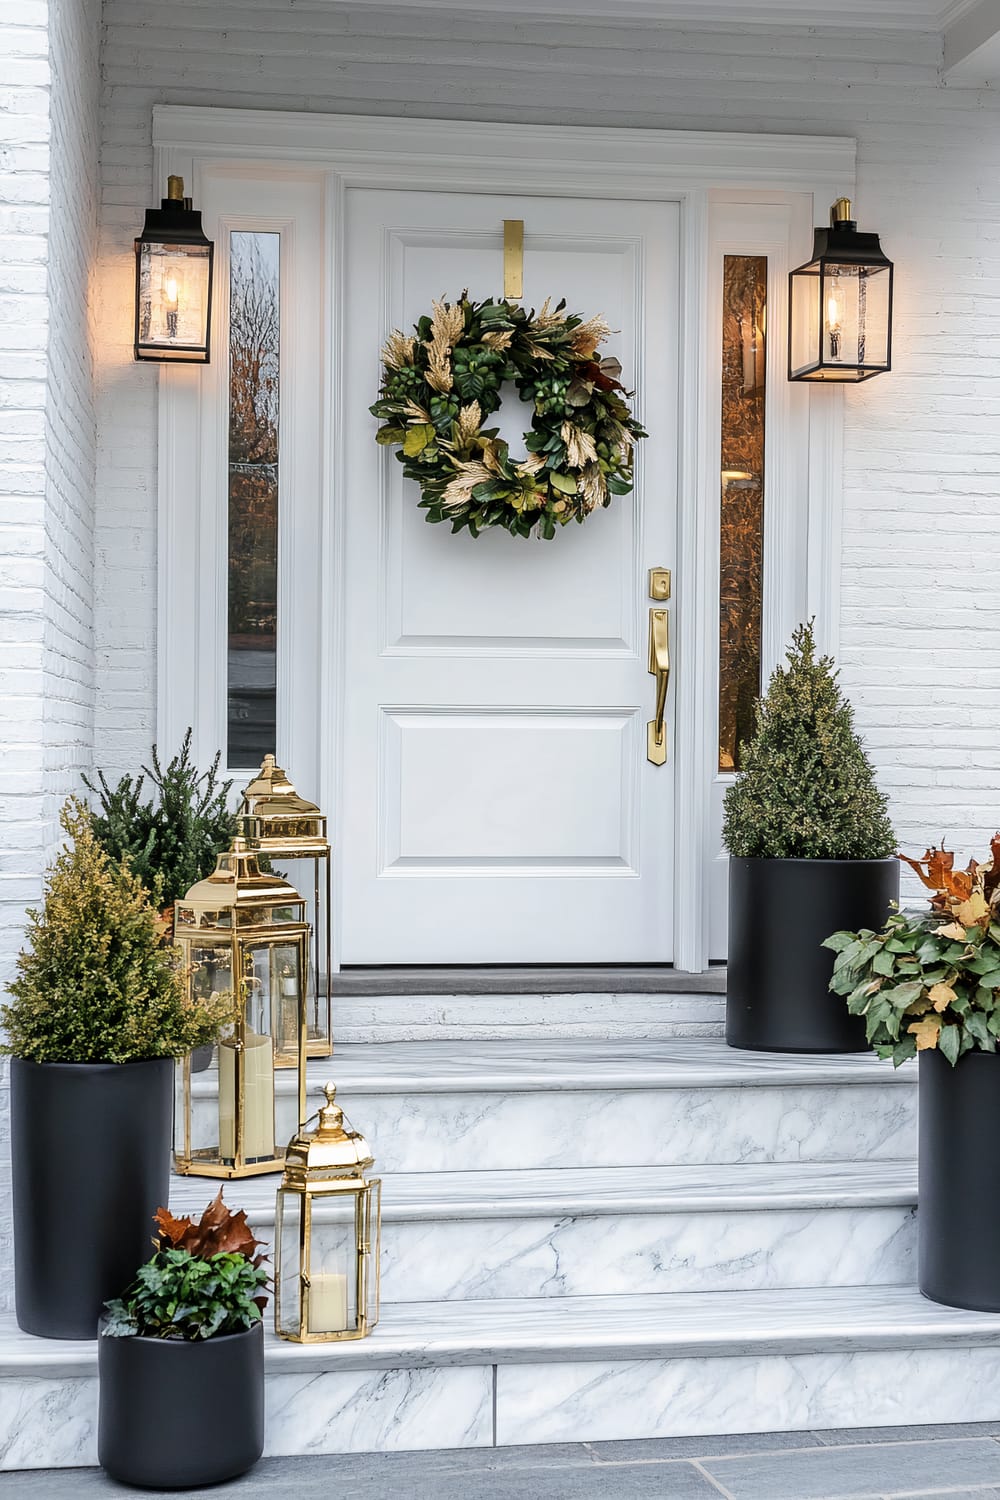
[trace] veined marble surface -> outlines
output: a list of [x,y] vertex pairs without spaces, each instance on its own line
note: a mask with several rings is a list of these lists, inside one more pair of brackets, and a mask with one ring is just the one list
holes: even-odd
[[574,1442],[693,1435],[904,1425],[925,1422],[931,1412],[936,1422],[996,1421],[1000,1416],[1000,1342],[988,1347],[900,1348],[840,1353],[769,1355],[763,1352],[720,1359],[686,1357],[630,1363],[569,1363],[498,1366],[496,1384],[497,1443],[501,1446],[550,1442]]
[[[369,1094],[344,1090],[340,1096],[352,1124],[372,1143],[378,1171],[423,1172],[791,1161],[904,1160],[916,1154],[916,1087],[885,1082],[870,1072],[857,1081],[735,1088],[702,1085],[573,1091],[563,1088],[466,1090],[413,1094],[406,1090]],[[295,1097],[287,1092],[278,1098],[278,1139],[290,1139],[295,1127]],[[207,1091],[195,1101],[196,1131],[215,1129],[216,1103]]]
[[[827,1353],[886,1348],[988,1347],[1000,1351],[1000,1316],[945,1307],[924,1299],[912,1285],[498,1300],[384,1305],[381,1323],[368,1339],[336,1345],[295,1345],[267,1336],[266,1363],[271,1373],[304,1373],[314,1369],[351,1370],[574,1361],[625,1361],[721,1355]],[[91,1375],[96,1365],[96,1343],[68,1343],[25,1336],[6,1318],[0,1326],[0,1379],[16,1374],[42,1377]]]
[[[835,1055],[755,1053],[728,1048],[722,1038],[681,1037],[666,1040],[574,1039],[387,1042],[339,1045],[330,1059],[313,1059],[309,1064],[310,1093],[319,1098],[324,1081],[332,1077],[347,1097],[355,1095],[561,1090],[572,1091],[646,1089],[739,1088],[755,1084],[783,1086],[862,1083],[888,1086],[916,1086],[916,1069],[910,1063],[897,1070],[868,1053]],[[214,1093],[214,1070],[194,1076],[195,1092]],[[296,1089],[294,1069],[278,1073],[278,1087],[289,1093]]]
[[[386,1177],[383,1189],[382,1280],[384,1298],[390,1302],[761,1288],[908,1283],[916,1276],[915,1165],[892,1162],[801,1166],[797,1164],[399,1175]],[[274,1186],[258,1178],[226,1185],[227,1201],[246,1209],[257,1234],[270,1245],[274,1230]],[[170,1199],[174,1212],[200,1212],[211,1191],[203,1181],[175,1178]],[[318,1205],[314,1218],[316,1240],[323,1246],[323,1211]]]
[[[443,1219],[505,1219],[564,1215],[612,1215],[897,1206],[910,1207],[916,1204],[917,1176],[915,1161],[801,1162],[595,1168],[395,1173],[384,1177],[382,1203],[384,1222],[437,1221]],[[225,1183],[225,1197],[231,1206],[245,1208],[256,1224],[273,1224],[276,1180],[269,1176]],[[169,1202],[176,1213],[199,1212],[214,1194],[213,1184],[203,1179],[173,1175]]]

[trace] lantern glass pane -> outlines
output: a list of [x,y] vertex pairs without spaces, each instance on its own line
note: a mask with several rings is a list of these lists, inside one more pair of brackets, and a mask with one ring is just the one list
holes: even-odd
[[821,285],[818,262],[796,271],[791,278],[790,335],[790,369],[794,376],[819,365],[821,353],[820,327]]
[[722,351],[719,646],[719,771],[738,771],[741,745],[750,738],[754,724],[754,707],[761,681],[763,599],[764,461],[766,387],[766,335],[767,257],[730,255],[724,256]]
[[884,366],[888,359],[888,268],[871,268],[829,262],[824,266],[822,300],[824,324],[823,362],[833,365],[842,364],[851,367]]
[[319,1196],[313,1201],[310,1253],[310,1283],[307,1333],[316,1334],[356,1331],[358,1324],[357,1305],[358,1254],[357,1195],[354,1191]]
[[193,941],[188,948],[188,960],[190,968],[192,996],[198,1000],[206,1000],[233,992],[232,951],[230,945],[209,945]]
[[301,1309],[301,1271],[300,1256],[303,1197],[300,1193],[278,1190],[277,1198],[275,1244],[277,1292],[277,1332],[296,1337],[300,1334]]
[[230,237],[229,338],[228,571],[228,765],[243,768],[256,767],[266,754],[276,750],[277,588],[279,476],[279,284],[280,235],[272,232],[240,231]]
[[381,1217],[381,1179],[370,1179],[370,1191],[368,1197],[368,1210],[369,1214],[368,1237],[370,1248],[367,1296],[367,1308],[369,1325],[373,1326],[378,1322],[380,1310],[380,1272],[381,1262],[380,1239]]
[[275,1041],[279,1053],[295,1054],[298,1045],[300,988],[302,981],[299,946],[295,945],[275,944],[270,951],[271,987],[275,1005]]
[[138,340],[140,346],[183,359],[206,348],[208,335],[207,324],[211,258],[211,246],[140,242],[139,250],[139,317]]

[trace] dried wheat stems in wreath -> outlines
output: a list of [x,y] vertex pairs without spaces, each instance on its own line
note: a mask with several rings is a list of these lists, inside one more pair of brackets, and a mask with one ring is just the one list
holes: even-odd
[[[382,424],[376,436],[379,444],[395,446],[406,476],[419,484],[428,522],[450,522],[454,533],[466,528],[474,535],[499,526],[514,535],[550,538],[569,520],[583,521],[593,510],[632,490],[634,441],[647,435],[630,411],[618,360],[597,358],[597,349],[611,331],[602,317],[586,320],[546,301],[537,313],[506,301],[471,302],[465,292],[457,302],[434,301],[432,315],[420,318],[411,337],[394,331],[382,351],[383,376],[378,399],[370,409]],[[531,430],[524,435],[525,454],[519,458],[486,422],[501,406],[503,385],[512,380],[521,399],[533,406]]]

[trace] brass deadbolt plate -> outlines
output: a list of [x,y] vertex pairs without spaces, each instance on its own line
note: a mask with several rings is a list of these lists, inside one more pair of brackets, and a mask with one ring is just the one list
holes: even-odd
[[649,570],[649,597],[654,600],[663,601],[669,600],[671,596],[671,573],[669,569],[655,568]]

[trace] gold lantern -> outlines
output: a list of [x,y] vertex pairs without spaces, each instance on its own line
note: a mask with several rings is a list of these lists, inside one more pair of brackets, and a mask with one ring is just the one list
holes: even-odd
[[303,1127],[286,1148],[284,1177],[277,1193],[275,1239],[275,1329],[279,1336],[299,1343],[354,1339],[365,1337],[379,1320],[380,1180],[364,1176],[374,1159],[364,1136],[346,1126],[342,1109],[336,1104],[334,1084],[325,1085],[326,1105],[319,1110],[317,1127],[312,1132]]
[[219,855],[215,870],[175,904],[175,940],[181,948],[191,999],[232,992],[238,1000],[233,1028],[217,1045],[215,1069],[200,1074],[193,1090],[190,1056],[178,1062],[175,1157],[178,1172],[221,1178],[242,1177],[280,1170],[284,1154],[276,1145],[275,1104],[275,1063],[278,1055],[288,1055],[299,1062],[298,1122],[304,1118],[305,1082],[304,1029],[309,937],[304,901],[281,875],[260,873],[257,857],[242,838],[234,838],[230,850]]
[[[274,755],[266,755],[258,774],[245,789],[240,814],[245,835],[252,846],[273,861],[309,860],[312,864],[314,949],[310,989],[307,999],[307,1056],[329,1057],[333,1049],[331,1022],[332,982],[331,905],[331,847],[327,837],[327,820],[317,805],[299,796],[284,770],[276,765]],[[278,1066],[290,1065],[295,1059],[278,1056]]]

